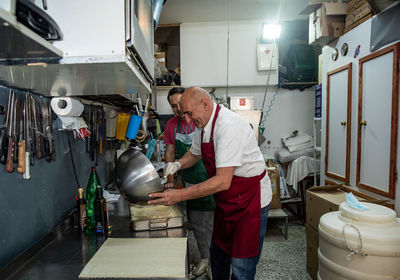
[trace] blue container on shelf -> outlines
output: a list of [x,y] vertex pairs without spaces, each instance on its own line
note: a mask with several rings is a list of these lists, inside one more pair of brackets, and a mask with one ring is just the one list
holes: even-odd
[[321,93],[322,85],[320,84],[315,87],[315,118],[321,118],[322,106],[322,91]]
[[129,121],[128,127],[126,133],[126,138],[131,139],[129,140],[135,139],[140,125],[142,120],[142,117],[135,115],[131,115]]

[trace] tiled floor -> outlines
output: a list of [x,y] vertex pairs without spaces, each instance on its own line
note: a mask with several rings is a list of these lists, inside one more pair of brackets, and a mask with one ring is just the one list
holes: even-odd
[[[311,279],[306,270],[306,235],[305,226],[295,219],[290,217],[289,220],[288,241],[284,239],[284,224],[283,220],[268,220],[267,232],[262,251],[260,260],[257,269],[257,273],[255,279],[261,280],[292,280],[307,280]],[[190,259],[192,262],[198,260],[199,256],[192,232],[189,232],[189,245]],[[204,276],[201,276],[196,279],[203,280],[208,278]]]

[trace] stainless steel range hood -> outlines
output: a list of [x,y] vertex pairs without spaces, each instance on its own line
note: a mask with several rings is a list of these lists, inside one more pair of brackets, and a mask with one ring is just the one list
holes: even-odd
[[[82,1],[76,0],[67,1],[55,0],[48,3],[47,13],[52,17],[59,26],[63,34],[63,40],[50,43],[16,21],[15,16],[0,7],[0,20],[3,24],[0,28],[0,44],[8,44],[12,46],[5,49],[0,49],[0,85],[29,91],[49,96],[103,96],[118,95],[132,101],[139,95],[143,98],[152,92],[152,78],[142,65],[140,56],[127,47],[126,33],[130,26],[126,24],[126,8],[131,7],[123,1],[93,0]],[[31,45],[43,47],[39,50],[29,51],[29,46],[22,49],[19,43],[12,45],[14,36],[3,36],[4,27],[10,27],[11,24],[12,30],[19,31],[23,30],[20,41],[28,40],[31,36],[35,40]],[[25,56],[17,55],[17,51]]]
[[137,66],[126,57],[117,56],[115,57],[105,57],[100,59],[99,57],[70,58],[62,59],[60,64],[35,63],[27,65],[0,65],[0,84],[21,89],[28,89],[34,92],[50,96],[68,96],[103,95],[118,94],[124,96],[128,99],[133,100],[132,94],[141,93],[147,93],[151,92],[150,84]]

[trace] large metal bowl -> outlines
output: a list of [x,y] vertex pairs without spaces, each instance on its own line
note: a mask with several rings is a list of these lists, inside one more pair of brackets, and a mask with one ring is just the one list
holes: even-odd
[[149,200],[149,194],[153,192],[161,191],[165,188],[161,183],[161,179],[152,164],[142,152],[141,152],[132,148],[125,151],[119,158],[116,164],[115,171],[116,186],[121,195],[130,202],[133,203]]

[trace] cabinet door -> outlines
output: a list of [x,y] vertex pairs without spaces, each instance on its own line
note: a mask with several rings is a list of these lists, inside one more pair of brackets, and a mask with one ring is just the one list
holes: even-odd
[[358,128],[357,169],[357,173],[356,182],[358,187],[367,189],[373,192],[393,198],[395,193],[395,178],[397,147],[398,113],[399,73],[398,64],[399,58],[398,54],[399,48],[399,44],[397,44],[371,54],[359,60],[359,85]]
[[350,110],[351,106],[352,84],[352,63],[349,64],[327,73],[327,104],[326,127],[326,143],[325,172],[327,176],[340,180],[348,184],[349,182],[350,164],[350,150],[351,128],[351,117]]

